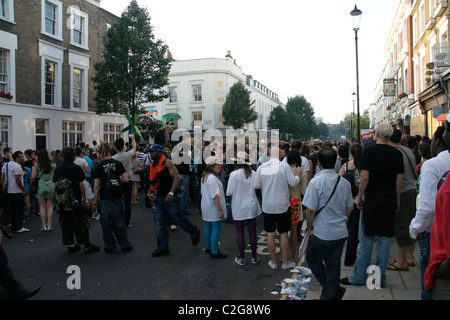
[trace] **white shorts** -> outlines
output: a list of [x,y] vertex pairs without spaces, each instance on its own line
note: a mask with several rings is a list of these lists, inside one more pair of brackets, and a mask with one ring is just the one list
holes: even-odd
[[84,180],[83,182],[84,184],[86,196],[86,199],[89,200],[94,199],[94,195],[92,191],[92,189],[88,181]]

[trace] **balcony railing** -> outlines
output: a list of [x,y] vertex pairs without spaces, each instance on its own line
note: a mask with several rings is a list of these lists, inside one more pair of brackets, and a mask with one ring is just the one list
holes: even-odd
[[443,42],[438,46],[434,46],[433,49],[434,60],[435,66],[434,73],[438,76],[444,72],[444,71],[450,67],[450,42]]

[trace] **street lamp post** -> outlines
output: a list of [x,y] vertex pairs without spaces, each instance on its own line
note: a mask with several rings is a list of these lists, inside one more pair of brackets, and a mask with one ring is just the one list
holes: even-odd
[[357,141],[360,142],[361,137],[360,120],[359,91],[359,76],[358,55],[358,38],[357,33],[359,29],[360,25],[362,11],[357,8],[356,4],[355,3],[355,7],[350,13],[350,14],[353,18],[353,29],[355,32],[355,37],[356,59],[356,78],[357,86],[356,90],[357,108]]
[[[353,142],[353,135],[354,131],[353,127],[354,115],[355,99],[353,99],[353,106],[351,116],[351,142]],[[352,94],[353,96],[357,94],[354,91]]]

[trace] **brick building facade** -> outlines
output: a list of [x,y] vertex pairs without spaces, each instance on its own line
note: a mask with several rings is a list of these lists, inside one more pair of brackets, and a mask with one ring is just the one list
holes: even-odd
[[118,17],[100,7],[100,0],[2,0],[0,6],[0,92],[9,93],[13,98],[0,97],[0,142],[5,146],[11,147],[15,150],[40,149],[56,150],[68,145],[72,145],[79,139],[89,144],[94,140],[111,140],[121,136],[121,130],[128,123],[121,114],[96,115],[95,91],[91,80],[94,74],[94,66],[102,57],[103,43],[102,39],[109,25],[117,21]]

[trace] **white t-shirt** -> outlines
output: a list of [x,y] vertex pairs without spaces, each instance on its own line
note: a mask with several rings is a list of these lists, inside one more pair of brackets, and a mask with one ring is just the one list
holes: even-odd
[[90,168],[89,167],[88,163],[84,158],[76,157],[74,161],[75,164],[80,166],[83,170],[83,171],[86,175],[86,168]]
[[261,214],[261,209],[253,185],[256,173],[252,170],[252,176],[246,179],[244,168],[232,172],[229,178],[227,188],[227,196],[232,196],[232,205],[233,219],[238,221],[252,219]]
[[214,202],[214,197],[218,195],[222,210],[224,214],[225,219],[227,210],[226,205],[225,196],[222,183],[214,174],[209,174],[205,182],[201,182],[201,193],[202,197],[201,202],[202,217],[204,221],[213,222],[221,220],[219,217],[219,212],[217,207]]
[[123,164],[125,169],[127,173],[132,174],[131,167],[131,160],[133,157],[135,153],[136,152],[132,149],[126,152],[116,153],[112,158],[119,161]]
[[[24,173],[22,168],[20,164],[19,164],[14,161],[8,161],[10,162],[4,164],[2,168],[2,173],[6,174],[5,175],[5,181],[7,181],[8,185],[7,193],[9,194],[18,193],[22,193],[22,191],[17,185],[16,181],[15,176],[20,175],[20,177],[23,187],[23,181]],[[6,172],[6,168],[8,168],[8,172]]]
[[[305,172],[310,170],[309,162],[307,158],[303,156],[300,156],[301,160],[301,167]],[[288,164],[287,161],[287,156],[283,158],[282,162]]]
[[262,197],[262,209],[264,213],[271,214],[281,214],[286,212],[290,206],[290,195],[288,185],[294,187],[299,183],[300,178],[294,174],[290,166],[286,163],[284,163],[275,158],[271,158],[271,160],[258,167],[254,181],[254,189],[261,189]]

